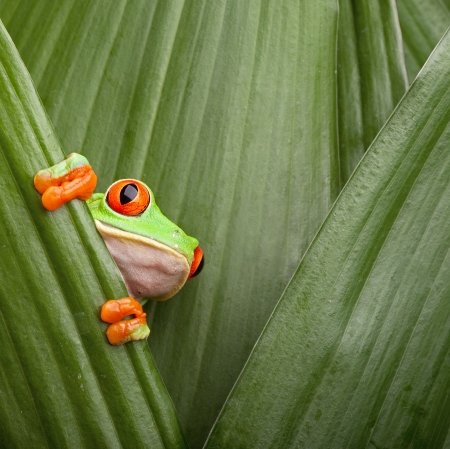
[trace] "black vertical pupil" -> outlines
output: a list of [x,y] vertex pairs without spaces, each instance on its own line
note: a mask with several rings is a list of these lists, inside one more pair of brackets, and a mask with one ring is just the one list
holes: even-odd
[[123,205],[127,204],[135,199],[138,193],[138,189],[136,185],[134,184],[129,184],[125,186],[121,189],[120,196],[120,203]]

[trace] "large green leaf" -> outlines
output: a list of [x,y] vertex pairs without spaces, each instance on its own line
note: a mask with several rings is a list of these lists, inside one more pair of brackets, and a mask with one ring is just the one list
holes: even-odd
[[436,45],[450,25],[450,13],[441,0],[397,0],[397,4],[403,38],[408,75],[411,81],[414,79]]
[[63,153],[27,71],[4,28],[0,24],[0,179],[2,194],[0,198],[0,359],[2,368],[0,376],[0,446],[9,448],[72,447],[130,447],[173,448],[186,447],[172,403],[155,366],[147,344],[143,342],[125,347],[112,347],[107,343],[104,333],[106,326],[99,318],[99,307],[107,299],[126,295],[126,290],[102,240],[96,231],[87,207],[78,201],[51,214],[43,209],[39,195],[33,187],[33,176],[37,171],[62,159]]
[[67,152],[83,151],[99,174],[101,189],[120,176],[137,176],[152,186],[162,210],[190,234],[198,237],[206,254],[206,269],[170,302],[151,307],[152,331],[149,341],[193,446],[202,445],[223,403],[274,306],[337,195],[339,186],[336,121],[336,48],[337,0],[206,1],[129,1],[53,2],[37,1],[31,9],[28,1],[3,2],[0,12],[32,74],[42,99]]
[[339,16],[338,71],[338,111],[341,184],[345,184],[366,150],[407,89],[407,79],[400,28],[398,21],[395,1],[363,0],[356,1],[348,0],[339,0],[340,11]]
[[[34,2],[12,0],[0,2],[0,12],[32,74],[46,107],[67,151],[84,151],[100,175],[101,189],[120,176],[140,176],[153,187],[165,212],[201,241],[207,252],[205,273],[175,299],[153,310],[151,344],[192,442],[200,446],[273,307],[337,193],[339,183],[335,136],[335,36],[336,4],[332,1],[237,2],[173,1],[162,2],[144,1]],[[405,89],[403,62],[393,2],[364,1],[347,11],[348,33],[341,33],[340,70],[340,149],[344,168],[341,181],[345,180]],[[362,123],[352,123],[358,113]],[[378,57],[377,65],[369,62]]]
[[450,151],[450,34],[447,33],[386,125],[376,139],[340,196],[306,255],[257,344],[240,378],[225,405],[208,441],[207,448],[284,448],[288,447],[323,448],[447,448],[450,441],[450,354],[448,349],[450,342],[450,232]]

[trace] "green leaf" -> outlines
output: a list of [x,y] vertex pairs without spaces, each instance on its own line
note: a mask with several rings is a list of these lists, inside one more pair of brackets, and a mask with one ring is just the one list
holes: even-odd
[[[269,315],[338,192],[339,176],[336,136],[335,69],[336,3],[331,0],[315,2],[293,0],[261,2],[253,1],[240,6],[239,2],[174,1],[160,2],[138,1],[41,2],[0,1],[0,12],[29,69],[67,152],[80,151],[86,154],[100,176],[100,190],[122,175],[140,177],[151,185],[164,212],[199,239],[206,252],[206,271],[173,300],[152,307],[152,333],[149,340],[190,440],[197,446],[201,445]],[[340,158],[344,161],[341,181],[345,181],[405,89],[405,79],[397,23],[392,2],[361,2],[345,16],[350,29],[339,36],[349,54],[340,50],[339,107]],[[376,56],[378,64],[363,62]],[[361,31],[371,23],[368,34]]]
[[42,1],[30,8],[28,1],[4,3],[0,11],[31,72],[44,103],[67,152],[78,151],[86,155],[99,174],[101,190],[118,177],[139,177],[151,186],[162,210],[188,233],[198,238],[207,256],[203,273],[167,303],[150,306],[152,334],[148,340],[164,379],[173,398],[190,441],[196,447],[202,445],[222,405],[280,295],[338,193],[339,179],[336,121],[336,50],[337,2],[333,0],[307,1],[290,0],[261,2],[185,1],[135,2],[92,1],[83,3]]
[[0,347],[0,363],[3,368],[0,375],[0,446],[9,448],[72,447],[152,447],[186,447],[173,406],[145,342],[121,347],[111,347],[103,334],[107,326],[99,318],[99,307],[107,299],[126,296],[126,290],[102,240],[96,231],[87,207],[78,201],[51,214],[43,209],[39,195],[32,184],[36,171],[63,159],[63,153],[27,71],[5,29],[0,24],[0,182],[2,193],[0,197]]
[[441,0],[397,0],[397,5],[402,32],[409,79],[412,81],[422,67],[436,45],[450,25],[450,13]]
[[302,262],[256,346],[240,378],[225,405],[208,441],[207,448],[228,447],[279,448],[292,447],[323,448],[448,447],[450,428],[449,402],[450,340],[450,235],[447,228],[450,218],[450,76],[450,37],[447,33],[398,107],[376,139],[340,196]]
[[356,2],[349,0],[340,0],[338,47],[338,112],[341,185],[345,184],[366,150],[405,92],[408,84],[403,52],[403,47],[395,3],[391,1],[360,0]]

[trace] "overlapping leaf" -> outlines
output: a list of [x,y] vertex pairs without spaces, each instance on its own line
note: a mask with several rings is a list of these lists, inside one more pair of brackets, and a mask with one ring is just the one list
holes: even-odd
[[72,447],[152,447],[186,447],[173,405],[164,386],[145,342],[125,347],[111,347],[104,336],[105,325],[98,317],[100,305],[107,299],[126,295],[126,290],[102,240],[96,232],[86,206],[80,203],[71,205],[53,213],[46,212],[33,185],[33,176],[37,171],[62,159],[63,153],[27,71],[2,25],[0,31],[0,182],[3,193],[0,198],[0,343],[1,347],[0,402],[0,446],[11,448]]
[[450,218],[450,77],[450,34],[447,33],[385,127],[378,136],[339,198],[305,257],[256,346],[213,431],[206,448],[226,447],[279,448],[289,447],[340,448],[420,447],[434,449],[448,447],[450,428],[449,402],[450,342],[450,235],[447,228]]

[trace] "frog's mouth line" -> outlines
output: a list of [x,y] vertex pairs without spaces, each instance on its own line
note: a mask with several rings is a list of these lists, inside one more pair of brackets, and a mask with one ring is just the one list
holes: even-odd
[[189,272],[189,264],[185,256],[173,249],[168,246],[161,243],[153,239],[149,238],[136,234],[125,231],[121,229],[94,219],[95,224],[97,229],[102,235],[105,234],[109,236],[123,240],[131,241],[140,244],[161,250],[166,252],[186,263]]

